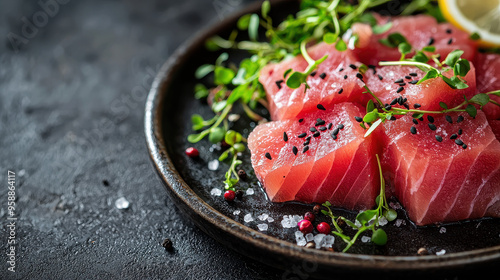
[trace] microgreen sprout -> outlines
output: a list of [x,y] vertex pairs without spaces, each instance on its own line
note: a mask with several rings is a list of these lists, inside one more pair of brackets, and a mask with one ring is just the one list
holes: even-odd
[[[332,233],[333,234],[339,237],[347,244],[343,251],[344,252],[349,250],[363,232],[371,230],[372,231],[371,240],[375,245],[385,245],[387,242],[387,235],[384,230],[380,226],[380,220],[383,216],[388,222],[397,219],[397,212],[389,207],[385,194],[385,181],[382,174],[382,170],[380,160],[378,154],[376,154],[376,158],[379,170],[380,182],[380,192],[375,200],[377,207],[376,209],[366,210],[359,213],[356,217],[354,222],[342,216],[335,216],[332,211],[330,202],[326,201],[323,205],[328,210],[321,210],[322,213],[330,217],[334,226]],[[341,220],[357,232],[352,237],[345,234],[344,230],[339,225],[338,220]]]

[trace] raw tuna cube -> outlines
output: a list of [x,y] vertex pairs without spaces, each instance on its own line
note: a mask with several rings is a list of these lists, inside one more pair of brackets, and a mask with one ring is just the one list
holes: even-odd
[[[270,200],[274,202],[296,201],[321,203],[329,200],[333,205],[350,209],[366,209],[373,206],[380,189],[379,172],[375,155],[378,150],[376,133],[364,138],[365,132],[354,119],[354,116],[362,116],[364,110],[352,103],[342,103],[325,107],[325,110],[316,109],[304,118],[269,122],[256,127],[248,138],[248,146],[252,154],[251,159],[256,175],[263,185]],[[286,134],[287,141],[283,138]]]
[[[464,113],[449,113],[448,121],[444,115],[434,115],[434,123],[425,117],[423,121],[419,120],[417,125],[412,121],[412,117],[408,115],[393,122],[388,122],[384,124],[386,148],[383,159],[384,175],[388,182],[392,182],[393,191],[406,209],[410,219],[418,225],[424,225],[436,223],[478,218],[486,216],[500,217],[500,143],[493,133],[484,114],[480,110],[474,120]],[[411,133],[411,126],[416,128],[416,134]],[[450,118],[453,123],[449,123]]]
[[329,45],[325,43],[321,43],[308,49],[308,54],[315,60],[322,58],[325,54],[329,57],[319,65],[314,76],[308,77],[307,82],[310,88],[304,91],[305,86],[303,85],[296,89],[289,88],[284,81],[284,73],[289,69],[296,71],[304,71],[308,65],[302,55],[280,63],[271,64],[262,69],[259,80],[263,85],[267,93],[270,114],[273,120],[280,120],[304,116],[311,112],[315,111],[318,103],[328,106],[332,104],[344,102],[358,102],[365,105],[369,98],[368,94],[363,94],[363,87],[364,83],[357,77],[359,63],[353,58],[350,51],[338,52],[333,45]]
[[[475,63],[478,69],[476,78],[477,88],[477,93],[484,93],[496,90],[500,90],[500,55],[496,54],[486,54],[478,53],[476,56]],[[483,109],[488,119],[500,119],[500,107],[494,104],[488,103],[490,104],[485,105]],[[500,97],[492,95],[489,97],[498,102],[500,102]]]

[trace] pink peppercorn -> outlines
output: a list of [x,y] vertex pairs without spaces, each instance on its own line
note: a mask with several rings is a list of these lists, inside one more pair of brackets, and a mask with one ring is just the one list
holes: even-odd
[[190,147],[185,150],[186,155],[191,158],[194,158],[199,156],[199,152],[196,148],[192,147]]
[[325,222],[320,222],[322,223],[318,224],[316,228],[317,228],[318,232],[319,232],[323,234],[329,234],[330,232],[330,226],[329,224]]
[[314,228],[311,222],[311,221],[304,219],[299,222],[298,225],[300,231],[305,234],[310,233],[312,232]]

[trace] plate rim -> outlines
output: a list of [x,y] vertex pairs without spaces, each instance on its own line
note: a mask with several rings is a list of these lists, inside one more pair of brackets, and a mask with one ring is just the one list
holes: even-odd
[[[222,20],[209,25],[180,45],[161,67],[154,79],[145,104],[144,129],[149,156],[154,167],[170,195],[174,195],[177,201],[181,201],[196,215],[207,221],[213,226],[237,239],[245,239],[257,248],[300,260],[308,261],[329,267],[336,267],[348,265],[355,265],[357,269],[403,271],[427,269],[456,269],[489,262],[500,261],[500,245],[467,251],[447,253],[440,256],[435,255],[417,256],[388,256],[331,252],[307,248],[261,233],[222,214],[199,197],[189,186],[175,168],[175,165],[167,151],[164,136],[162,132],[162,120],[164,100],[168,93],[167,89],[173,79],[173,74],[191,54],[199,48],[205,40],[221,31],[229,25],[234,25],[237,19],[244,14],[257,11],[261,4],[256,2]],[[200,228],[206,233],[223,244],[224,241],[210,234],[205,228]],[[284,0],[278,0],[271,3],[273,5],[290,1]]]

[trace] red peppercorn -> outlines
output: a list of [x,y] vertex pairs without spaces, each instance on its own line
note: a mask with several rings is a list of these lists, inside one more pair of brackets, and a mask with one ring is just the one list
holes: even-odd
[[313,226],[311,222],[311,221],[304,219],[305,220],[301,220],[298,224],[299,229],[302,233],[307,234],[312,232],[314,227]]
[[234,201],[235,197],[236,197],[236,193],[232,190],[228,190],[224,193],[224,197],[226,201]]
[[330,226],[329,224],[325,222],[321,222],[321,223],[317,225],[317,228],[318,232],[325,234],[329,234],[330,232]]
[[194,158],[199,156],[199,152],[196,148],[192,147],[190,147],[186,149],[185,152],[188,157]]
[[311,212],[306,212],[304,216],[304,219],[308,220],[312,222],[314,222],[315,218],[315,215]]

